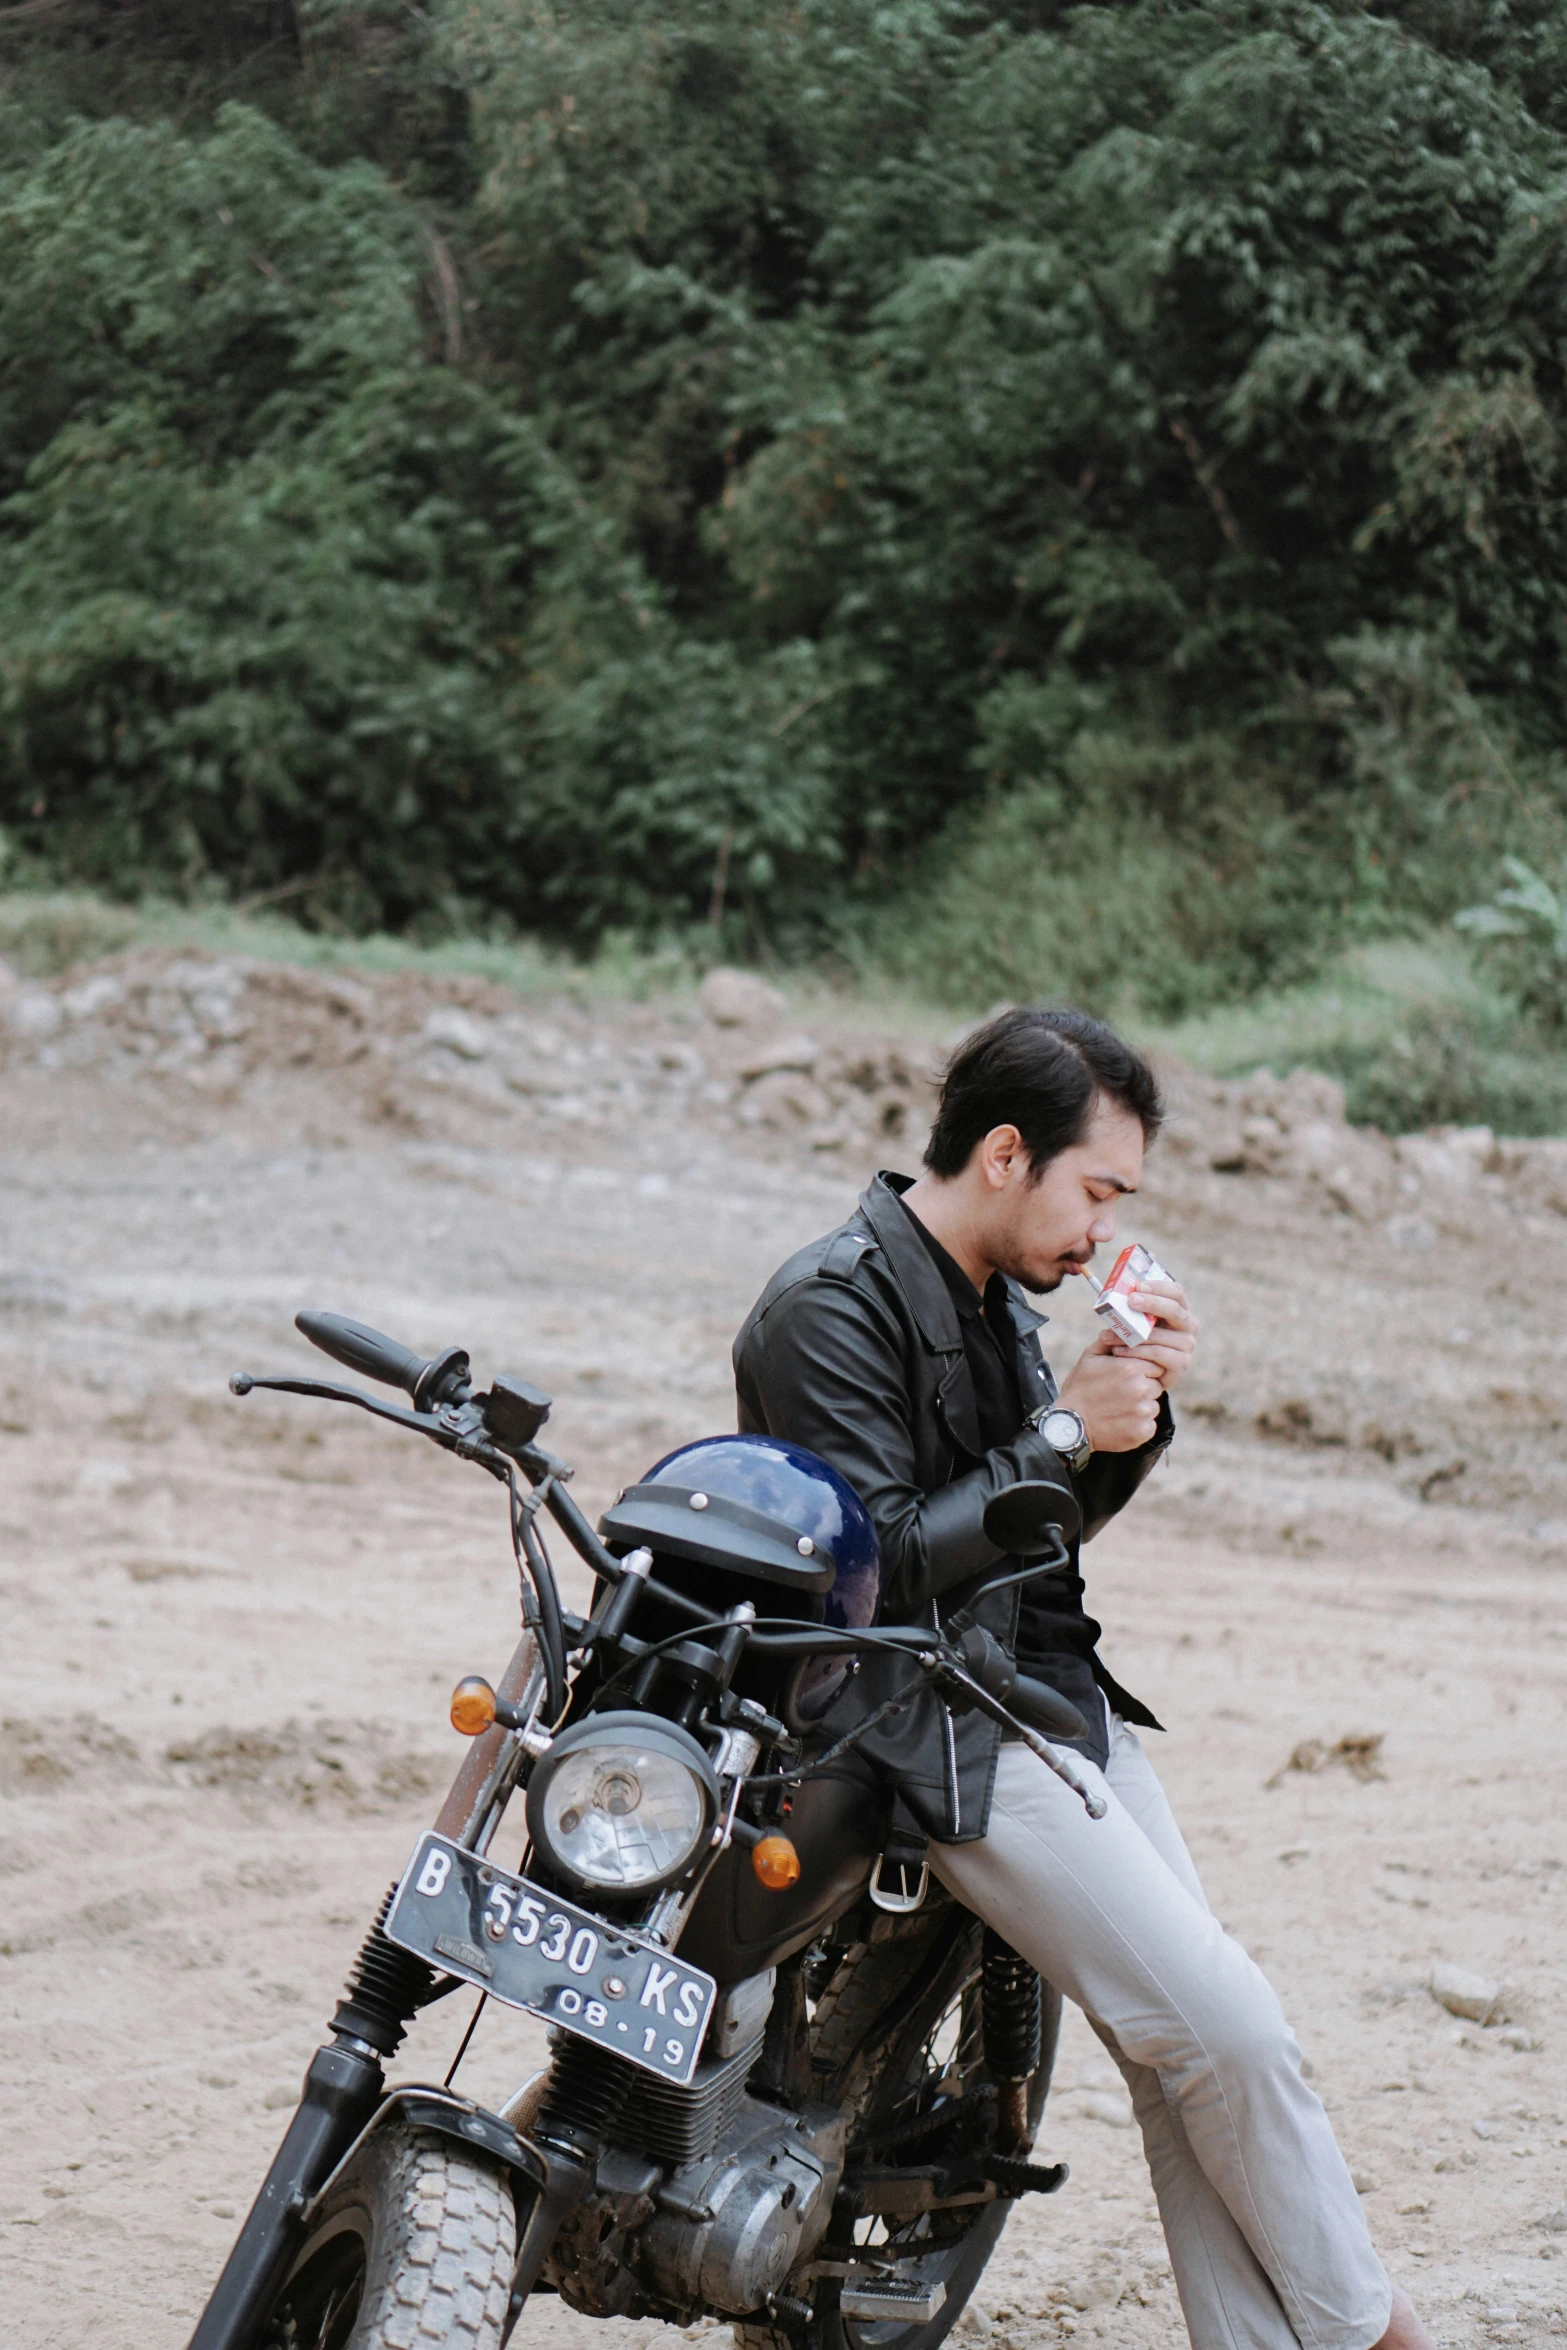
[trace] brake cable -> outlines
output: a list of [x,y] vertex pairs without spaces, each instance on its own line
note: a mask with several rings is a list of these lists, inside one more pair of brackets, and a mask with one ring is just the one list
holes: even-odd
[[922,1682],[911,1682],[883,1703],[842,1738],[810,1762],[790,1770],[762,1775],[748,1775],[744,1782],[746,1791],[762,1788],[795,1784],[824,1770],[889,1717],[902,1711],[909,1700],[922,1686]]
[[524,1626],[529,1626],[528,1589],[531,1585],[546,1672],[546,1711],[553,1724],[564,1711],[568,1694],[564,1630],[554,1571],[533,1523],[556,1481],[553,1469],[524,1497],[514,1471],[508,1475],[513,1548],[519,1571]]
[[[852,1655],[863,1649],[880,1649],[883,1653],[906,1654],[912,1648],[929,1648],[932,1635],[922,1627],[908,1627],[901,1639],[875,1627],[856,1628],[812,1627],[792,1618],[755,1619],[747,1627],[748,1636],[765,1635],[759,1645],[767,1649],[783,1635],[799,1635],[802,1643],[795,1652],[801,1655]],[[696,1637],[733,1629],[732,1620],[726,1617],[694,1622],[643,1645],[600,1682],[594,1702],[651,1658]]]

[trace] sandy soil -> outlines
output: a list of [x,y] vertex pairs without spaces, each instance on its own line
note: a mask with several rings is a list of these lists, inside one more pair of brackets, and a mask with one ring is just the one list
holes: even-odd
[[[789,1248],[839,1219],[874,1163],[914,1164],[922,1103],[918,1046],[818,1025],[804,1040],[777,1006],[720,1028],[699,1013],[518,1006],[474,985],[368,987],[145,958],[0,997],[10,1054],[0,1078],[0,1536],[6,1628],[0,1766],[0,2011],[10,2118],[0,2157],[8,2340],[142,2350],[181,2344],[259,2178],[366,1920],[459,1759],[444,1700],[462,1670],[496,1670],[512,1643],[516,1590],[498,1497],[488,1481],[392,1432],[309,1403],[226,1394],[228,1371],[315,1363],[290,1326],[299,1304],[332,1304],[427,1347],[460,1337],[482,1367],[519,1369],[557,1397],[551,1432],[594,1508],[674,1441],[729,1426],[728,1340],[763,1278]],[[1190,1282],[1209,1332],[1172,1461],[1090,1556],[1111,1662],[1171,1726],[1156,1754],[1218,1909],[1279,1983],[1365,2195],[1377,2241],[1446,2344],[1545,2340],[1567,2331],[1567,1833],[1563,1811],[1567,1471],[1561,1439],[1567,1222],[1557,1159],[1468,1135],[1394,1149],[1344,1128],[1329,1089],[1184,1085],[1183,1110],[1129,1225]],[[1184,2338],[1124,2097],[1079,2018],[1070,2020],[1041,2150],[1072,2163],[1068,2189],[1015,2217],[966,2332],[1030,2350],[1075,2332],[1138,2348]],[[487,2018],[461,2081],[500,2100],[537,2061],[531,2024]],[[1504,1986],[1489,2027],[1455,2020],[1426,1988],[1433,1961],[1473,1967]],[[439,2078],[467,2018],[456,2000],[419,2028],[401,2069]],[[541,2303],[527,2325],[552,2350],[583,2350],[604,2332]],[[1380,1735],[1379,1776],[1287,1766]],[[1082,1298],[1058,1312],[1058,1359],[1085,1335]]]

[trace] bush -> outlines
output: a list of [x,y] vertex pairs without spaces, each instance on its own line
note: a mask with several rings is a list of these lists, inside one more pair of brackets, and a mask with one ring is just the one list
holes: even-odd
[[1348,1114],[1353,1122],[1373,1124],[1390,1133],[1415,1132],[1434,1125],[1487,1125],[1503,1136],[1567,1134],[1567,1066],[1548,1038],[1517,1020],[1487,1018],[1449,1005],[1415,1009],[1376,1049],[1323,1054],[1321,1063],[1345,1085]]
[[0,896],[0,958],[29,977],[54,977],[79,962],[93,961],[128,946],[137,934],[136,918],[125,911],[84,895],[59,893],[19,893]]
[[716,885],[742,910],[832,857],[832,815],[810,724],[820,673],[806,645],[745,664],[728,643],[680,633],[644,570],[588,506],[532,424],[424,353],[413,216],[375,172],[314,165],[265,119],[231,106],[204,143],[115,123],[80,128],[0,200],[12,343],[31,353],[0,388],[13,488],[0,507],[0,809],[23,862],[123,894],[152,886],[292,892],[317,915],[364,928],[405,925],[434,910],[493,909],[593,940],[606,926],[675,927],[710,912]]
[[871,936],[881,959],[927,993],[958,1002],[1067,996],[1106,1013],[1134,1008],[1163,1021],[1306,974],[1337,919],[1331,889],[1267,769],[1243,767],[1232,739],[1209,735],[1176,748],[1154,736],[1111,732],[1092,718],[1062,733],[1062,697],[1009,687],[994,695],[985,714],[984,748],[992,794],[982,809],[960,815],[920,859]]
[[[447,18],[448,53],[473,92],[499,349],[518,389],[551,405],[558,444],[622,524],[687,627],[729,637],[745,660],[810,639],[831,694],[819,740],[826,870],[855,880],[819,918],[970,999],[1058,984],[1193,1003],[1287,973],[1340,937],[1452,913],[1474,858],[1514,844],[1495,757],[1461,769],[1482,736],[1523,762],[1561,730],[1552,618],[1564,592],[1557,254],[1567,145],[1541,117],[1567,37],[1554,19],[1374,18],[1281,0],[1046,13],[823,1],[770,18],[731,0],[591,0],[567,14],[545,0],[469,0]],[[1059,771],[998,779],[992,739],[1005,698],[1094,701],[1101,749],[1076,752],[1070,817],[1055,810]],[[1118,863],[1169,950],[1140,953],[1138,926],[1095,883]],[[1037,902],[1024,876],[1045,861],[1053,884]]]
[[975,769],[984,778],[985,800],[954,815],[931,848],[912,859],[902,886],[871,932],[876,950],[915,984],[958,1002],[1060,994],[1165,1022],[1305,978],[1336,945],[1442,918],[1501,837],[1534,837],[1554,824],[1550,771],[1534,762],[1535,799],[1521,792],[1518,755],[1419,631],[1365,631],[1327,647],[1333,678],[1312,696],[1302,725],[1333,727],[1341,755],[1329,775],[1286,759],[1272,727],[1213,729],[1176,743],[1156,718],[1136,729],[1107,723],[1114,697],[1059,672],[1044,686],[1010,680],[981,703]]
[[1507,880],[1489,903],[1464,908],[1455,918],[1455,926],[1478,941],[1478,953],[1493,975],[1548,1034],[1558,1041],[1567,1035],[1567,889],[1551,884],[1521,859],[1511,855],[1502,861]]

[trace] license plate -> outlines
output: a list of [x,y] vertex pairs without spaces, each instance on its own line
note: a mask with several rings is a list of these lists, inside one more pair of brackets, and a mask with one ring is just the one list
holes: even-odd
[[429,1831],[420,1839],[383,1928],[390,1940],[507,2004],[524,2008],[669,2080],[690,2084],[716,1993],[715,1981],[644,1938],[592,1915]]

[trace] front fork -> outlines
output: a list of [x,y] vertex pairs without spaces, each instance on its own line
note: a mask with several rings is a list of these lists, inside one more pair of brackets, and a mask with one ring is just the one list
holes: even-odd
[[[381,2103],[384,2073],[374,2051],[340,2038],[318,2050],[307,2072],[303,2097],[195,2332],[189,2350],[252,2350],[288,2276],[303,2217]],[[600,2120],[577,2130],[552,2094],[539,2117],[553,2134],[490,2149],[532,2188],[532,2204],[525,2204],[502,2341],[508,2341],[565,2218],[591,2189],[605,2133]],[[451,2130],[439,2106],[460,2106],[458,2101],[403,2091],[412,2120]],[[569,2043],[565,2054],[579,2053],[610,2076],[603,2101],[606,2113],[618,2089],[612,2059],[581,2043]],[[478,2136],[471,2107],[453,2136]],[[499,2134],[512,2137],[493,2116],[481,2116]]]
[[396,1887],[387,1893],[333,2016],[331,2042],[317,2049],[306,2074],[302,2098],[193,2335],[189,2350],[249,2350],[289,2268],[303,2212],[374,2112],[384,2089],[383,2062],[395,2053],[415,2012],[432,1996],[436,1978],[427,1963],[389,1942],[382,1927]]
[[191,2339],[190,2350],[248,2350],[284,2279],[293,2250],[300,2213],[375,2110],[383,2085],[383,2070],[373,2051],[339,2043],[319,2047],[307,2071],[302,2099]]
[[521,2230],[502,2343],[507,2344],[564,2220],[593,2186],[597,2159],[606,2144],[613,2111],[624,2092],[625,2068],[621,2059],[594,2044],[562,2036],[558,2038],[547,2089],[529,2134],[530,2144],[546,2163],[546,2177]]
[[[331,2021],[332,2040],[318,2049],[306,2073],[302,2098],[190,2341],[189,2350],[252,2350],[295,2254],[302,2216],[377,2108],[384,2090],[384,2063],[396,2052],[413,2017],[434,1993],[436,1978],[428,1964],[390,1942],[382,1928],[396,1887],[388,1891]],[[436,1830],[471,1848],[487,1842],[515,1780],[518,1756],[507,1734],[497,1727],[474,1741],[436,1820]],[[527,1709],[544,1680],[532,1632],[525,1634],[500,1681],[499,1695]]]

